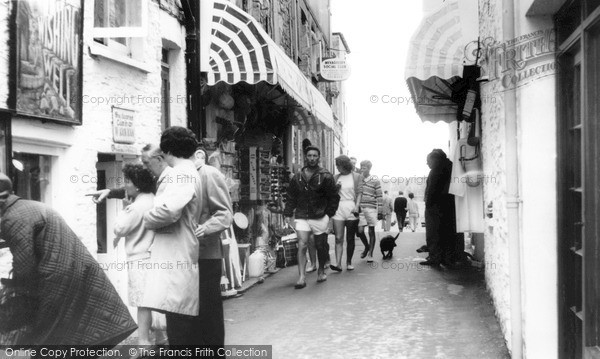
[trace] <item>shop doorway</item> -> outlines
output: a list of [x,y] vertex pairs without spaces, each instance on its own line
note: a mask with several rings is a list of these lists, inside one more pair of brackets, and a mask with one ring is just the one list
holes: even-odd
[[557,122],[558,136],[558,227],[559,331],[559,354],[561,358],[600,358],[600,276],[598,270],[600,266],[600,246],[599,227],[600,203],[597,196],[600,183],[600,167],[596,156],[600,147],[600,106],[598,99],[600,88],[600,2],[593,0],[575,0],[566,4],[555,16],[559,53],[557,57],[560,70],[558,80],[557,96],[558,110]]
[[[124,302],[127,303],[127,264],[123,238],[116,247],[113,245],[115,237],[114,232],[114,224],[116,219],[123,209],[123,201],[120,199],[107,199],[102,203],[97,205],[97,260],[117,290]],[[135,161],[138,157],[124,157],[123,155],[107,154],[98,154],[98,161],[96,165],[96,171],[97,189],[110,189],[123,187],[124,183],[122,168],[124,163]],[[130,307],[130,311],[134,314],[134,309]]]

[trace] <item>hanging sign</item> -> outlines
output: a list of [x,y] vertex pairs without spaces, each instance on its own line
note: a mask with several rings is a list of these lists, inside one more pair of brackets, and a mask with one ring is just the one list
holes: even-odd
[[112,111],[113,137],[113,141],[117,143],[131,144],[135,143],[134,119],[135,111],[112,106]]
[[250,200],[258,200],[258,194],[257,163],[257,147],[249,147],[249,169],[250,175],[249,173],[250,191]]
[[81,125],[82,57],[83,9],[82,11],[83,0],[48,1],[44,0],[21,0],[9,2],[16,7],[16,29],[10,43],[15,45],[14,52],[15,56],[14,60],[16,72],[16,112],[22,115],[77,125]]
[[343,59],[334,58],[332,59],[327,59],[322,61],[320,67],[321,75],[325,80],[332,81],[342,81],[348,79],[350,75],[350,68],[348,63]]

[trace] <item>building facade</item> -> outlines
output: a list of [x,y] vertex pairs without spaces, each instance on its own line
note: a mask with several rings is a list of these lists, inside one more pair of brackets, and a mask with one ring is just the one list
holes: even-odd
[[183,23],[183,13],[179,1],[157,1],[143,0],[127,2],[109,1],[1,1],[0,59],[5,63],[0,74],[3,78],[0,94],[2,120],[10,123],[11,148],[7,156],[7,169],[14,182],[16,194],[24,198],[44,202],[58,211],[108,273],[125,298],[126,274],[116,265],[125,258],[123,244],[114,249],[112,225],[122,207],[121,200],[109,200],[101,205],[94,204],[86,194],[97,189],[123,187],[122,164],[128,161],[138,161],[141,148],[148,143],[158,143],[161,131],[169,125],[187,126],[186,68],[185,61],[186,32]]

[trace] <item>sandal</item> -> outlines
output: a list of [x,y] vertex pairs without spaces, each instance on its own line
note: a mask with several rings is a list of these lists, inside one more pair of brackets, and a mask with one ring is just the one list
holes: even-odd
[[294,287],[296,289],[301,289],[305,287],[306,287],[306,283],[305,281],[301,283],[296,283]]

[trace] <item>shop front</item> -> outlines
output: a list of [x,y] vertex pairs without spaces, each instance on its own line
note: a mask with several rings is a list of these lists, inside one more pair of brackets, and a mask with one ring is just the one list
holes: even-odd
[[278,238],[285,233],[282,214],[284,206],[286,189],[293,172],[301,168],[303,163],[303,147],[309,143],[322,149],[321,164],[331,170],[333,161],[333,114],[331,108],[321,93],[304,75],[298,67],[272,39],[252,17],[227,1],[202,1],[200,11],[201,57],[201,69],[206,85],[202,91],[204,118],[202,138],[209,153],[209,164],[219,167],[229,181],[235,212],[244,214],[250,223],[245,231],[235,226],[238,243],[250,243],[251,249],[260,248],[272,254]]

